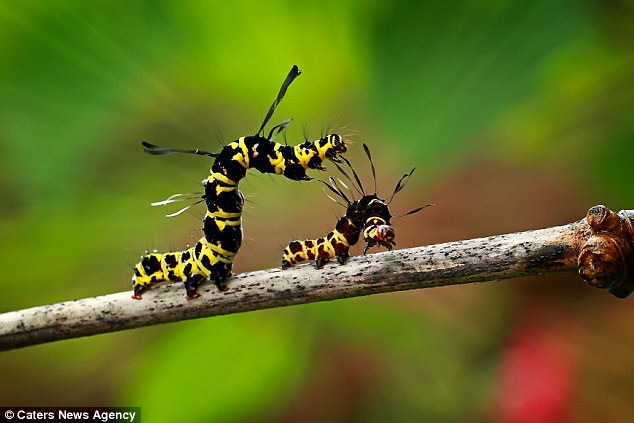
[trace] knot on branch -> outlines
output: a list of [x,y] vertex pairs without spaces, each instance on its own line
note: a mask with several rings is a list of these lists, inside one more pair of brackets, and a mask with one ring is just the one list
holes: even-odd
[[591,235],[581,248],[578,258],[578,266],[581,277],[590,284],[598,288],[607,289],[613,295],[619,298],[625,298],[634,291],[634,214],[630,211],[622,211],[617,214],[603,205],[598,205],[589,209],[586,218],[591,230]]

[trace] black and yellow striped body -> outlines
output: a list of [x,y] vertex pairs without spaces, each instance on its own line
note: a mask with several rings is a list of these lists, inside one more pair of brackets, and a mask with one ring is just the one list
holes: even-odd
[[220,179],[227,178],[237,182],[245,175],[247,170],[252,168],[261,172],[282,175],[289,179],[296,180],[311,180],[306,174],[306,169],[323,169],[322,161],[334,158],[339,154],[345,153],[347,149],[342,137],[337,134],[332,134],[313,142],[308,141],[296,146],[289,146],[270,141],[260,136],[251,136],[243,137],[225,146],[212,167],[212,176],[222,175]]
[[337,134],[332,134],[313,142],[306,142],[296,146],[285,146],[258,135],[243,137],[227,145],[217,154],[208,178],[204,182],[204,200],[208,211],[203,220],[203,236],[195,246],[181,253],[151,254],[144,257],[136,267],[132,280],[134,292],[133,298],[140,299],[142,293],[159,281],[185,281],[188,298],[197,297],[196,288],[206,280],[212,280],[220,290],[226,290],[226,280],[230,275],[234,258],[242,243],[241,215],[244,202],[244,198],[238,188],[240,180],[245,177],[248,169],[255,169],[261,172],[281,175],[293,180],[308,180],[312,179],[305,173],[307,169],[323,169],[322,162],[327,159],[337,160],[336,155],[346,152],[346,147],[342,137]]
[[340,264],[344,264],[349,256],[349,248],[357,243],[362,231],[366,245],[364,249],[364,255],[369,248],[375,245],[382,245],[390,251],[394,243],[394,232],[390,224],[391,215],[386,204],[375,195],[365,195],[361,199],[354,201],[348,205],[345,216],[339,220],[334,230],[324,237],[312,240],[292,241],[283,251],[282,266],[283,270],[303,261],[315,260],[316,268],[321,268],[328,260],[336,258]]
[[202,264],[197,260],[195,251],[196,246],[180,252],[160,253],[155,253],[144,256],[140,262],[136,265],[133,278],[134,292],[133,298],[141,299],[141,294],[146,290],[141,288],[148,287],[157,282],[164,281],[179,281],[186,282],[191,275],[202,274]]
[[333,258],[337,259],[339,263],[343,264],[349,256],[349,248],[357,243],[360,235],[360,227],[358,223],[344,216],[338,222],[334,230],[324,237],[313,240],[293,241],[288,245],[284,251],[282,262],[282,268],[284,269],[301,262],[311,260],[315,260],[316,267],[320,268],[328,261]]

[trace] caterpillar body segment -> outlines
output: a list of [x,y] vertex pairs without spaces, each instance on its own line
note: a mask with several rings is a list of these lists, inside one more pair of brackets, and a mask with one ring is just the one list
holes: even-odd
[[341,162],[337,155],[347,152],[347,148],[342,136],[338,134],[332,134],[315,141],[308,141],[296,146],[283,145],[269,140],[259,135],[244,137],[225,146],[212,166],[210,178],[219,178],[226,183],[237,183],[245,176],[248,169],[255,169],[262,173],[268,173],[282,175],[291,180],[308,180],[313,179],[306,174],[307,169],[325,170],[322,164],[327,158],[335,162]]
[[[207,207],[207,211],[203,219],[203,232],[205,241],[202,245],[201,253],[205,253],[214,245],[226,252],[232,257],[236,255],[242,243],[243,237],[241,223],[241,216],[244,203],[244,198],[238,187],[239,179],[234,176],[235,180],[227,178],[213,178],[213,168],[217,163],[213,163],[211,175],[204,182],[204,191],[203,198]],[[228,265],[226,274],[219,273],[217,282],[229,276],[231,265]]]
[[180,252],[160,253],[155,253],[144,256],[140,262],[135,267],[133,277],[134,299],[141,299],[143,294],[150,286],[159,281],[179,281],[186,282],[190,276],[202,273],[201,264],[196,258],[194,251],[195,247]]
[[185,153],[213,157],[214,161],[208,177],[203,181],[204,191],[202,197],[207,209],[203,222],[203,236],[193,247],[181,252],[147,254],[135,267],[132,283],[135,299],[141,299],[143,293],[156,283],[163,281],[184,281],[188,299],[197,297],[197,287],[205,281],[210,280],[222,291],[227,289],[226,280],[231,274],[233,261],[241,246],[243,238],[241,219],[244,198],[238,187],[250,168],[260,172],[281,175],[292,180],[308,180],[313,179],[305,173],[309,169],[324,170],[323,161],[329,159],[336,163],[342,162],[338,155],[346,152],[347,148],[342,135],[332,134],[315,141],[308,141],[296,146],[281,145],[271,139],[287,126],[289,119],[271,129],[267,137],[260,135],[293,79],[300,73],[295,65],[284,82],[276,99],[270,108],[257,134],[240,138],[228,144],[218,154],[199,150],[183,150],[166,148],[143,142],[145,152],[154,155]]
[[286,269],[298,263],[310,260],[315,260],[315,264],[317,268],[321,268],[328,261],[335,257],[340,264],[344,264],[348,260],[350,246],[354,245],[358,242],[360,234],[360,225],[345,215],[338,222],[334,230],[324,237],[313,240],[293,241],[285,248],[282,261],[282,268]]

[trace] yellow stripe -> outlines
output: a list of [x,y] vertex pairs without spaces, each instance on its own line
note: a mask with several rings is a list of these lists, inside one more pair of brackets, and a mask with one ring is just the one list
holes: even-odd
[[192,261],[192,269],[191,273],[194,275],[198,274],[202,274],[208,280],[211,274],[211,273],[206,267],[202,265],[202,263],[198,257],[194,257]]
[[[242,151],[242,158],[238,161],[242,164],[245,169],[249,169],[250,165],[249,158],[249,153],[248,148],[245,143],[245,137],[241,137],[238,141],[239,146]],[[236,159],[237,153],[235,156],[234,154],[234,159]]]
[[319,156],[322,161],[324,161],[326,157],[326,152],[331,149],[333,149],[332,143],[330,141],[330,137],[328,137],[328,141],[325,145],[321,147],[318,145],[320,141],[316,141],[313,143],[317,149],[318,153]]
[[[374,239],[378,237],[377,232],[377,226],[379,225],[372,225],[370,226],[365,228],[363,232],[364,238],[372,238]],[[384,219],[379,219],[382,220]]]
[[275,143],[273,151],[275,154],[275,158],[268,157],[270,164],[274,167],[276,174],[283,174],[285,169],[285,164],[283,155],[280,152],[281,144]]
[[214,172],[212,172],[210,176],[209,180],[211,183],[214,179],[215,180],[219,181],[228,185],[237,186],[239,182],[236,182],[230,179],[224,175],[220,173]]
[[327,239],[325,243],[324,241],[324,249],[328,254],[330,258],[333,258],[335,254],[335,251],[333,246],[331,242]]
[[220,231],[222,232],[226,226],[240,226],[241,223],[240,220],[235,221],[231,220],[223,221],[225,220],[214,220],[214,222]]
[[209,217],[213,219],[217,219],[217,218],[229,220],[234,219],[239,219],[241,216],[241,212],[236,212],[232,213],[221,211],[223,210],[219,210],[212,213],[211,214],[208,210],[207,213],[207,217]]
[[269,156],[269,161],[276,171],[276,173],[280,174],[283,173],[283,172],[285,168],[285,164],[283,156],[278,152],[276,152],[276,158],[270,158]]
[[[375,216],[373,216],[366,219],[366,223],[371,220],[377,220],[381,222],[383,223],[381,224],[386,224],[386,222],[383,218]],[[376,225],[376,223],[372,223],[372,225]]]
[[216,195],[218,195],[223,192],[231,192],[236,191],[237,187],[238,186],[230,186],[230,187],[218,185],[216,187]]
[[223,258],[230,259],[236,256],[236,253],[228,251],[214,244],[208,244],[209,249],[221,256],[218,258]]
[[[231,252],[226,250],[219,246],[215,244],[213,244],[208,241],[203,237],[201,240],[203,244],[203,248],[202,253],[204,253],[204,249],[206,248],[217,254],[221,256],[227,256],[225,257],[220,257],[223,258],[230,258],[234,257],[237,253]],[[231,264],[231,260],[227,262]]]
[[294,148],[294,152],[295,156],[299,161],[300,165],[305,168],[308,168],[308,165],[311,159],[315,154],[315,152],[309,149],[305,149],[305,148],[299,146],[295,146]]

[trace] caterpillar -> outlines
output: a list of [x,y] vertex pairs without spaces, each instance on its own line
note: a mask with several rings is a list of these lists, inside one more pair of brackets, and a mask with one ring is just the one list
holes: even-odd
[[[391,251],[395,243],[395,232],[391,225],[391,215],[388,206],[396,194],[401,191],[413,173],[415,168],[402,176],[388,200],[381,200],[376,193],[376,173],[369,148],[364,144],[364,150],[370,163],[375,185],[373,194],[366,194],[362,184],[356,172],[347,159],[342,158],[352,172],[354,180],[349,176],[341,166],[337,165],[338,170],[351,182],[353,187],[362,197],[351,201],[333,178],[329,178],[330,183],[324,182],[325,186],[338,197],[346,203],[341,206],[346,207],[345,215],[339,219],[333,231],[329,232],[326,236],[314,240],[293,241],[284,249],[281,265],[284,270],[298,263],[310,260],[315,260],[315,266],[320,269],[331,259],[335,258],[340,264],[344,264],[349,257],[349,249],[358,242],[362,233],[365,244],[363,251],[364,256],[372,246],[382,246]],[[399,217],[414,214],[432,204],[417,208]],[[340,184],[347,188],[343,181],[339,180]],[[331,197],[334,201],[339,202]]]
[[234,259],[242,243],[241,214],[245,199],[238,188],[239,181],[245,177],[248,169],[255,169],[262,173],[270,173],[280,175],[292,180],[312,180],[306,173],[307,169],[325,170],[322,164],[327,158],[336,163],[342,163],[338,155],[346,152],[347,148],[342,135],[331,134],[314,141],[307,141],[296,146],[282,145],[272,140],[289,124],[290,118],[273,127],[266,138],[261,134],[277,106],[284,96],[288,87],[301,71],[294,65],[282,85],[277,97],[270,107],[259,130],[255,135],[242,137],[228,144],[218,154],[199,150],[180,150],[156,146],[147,142],[142,142],[145,152],[152,155],[183,153],[214,157],[209,176],[203,181],[204,191],[201,201],[205,202],[207,211],[203,219],[203,237],[192,247],[180,252],[158,253],[148,254],[135,266],[132,281],[134,299],[141,299],[144,292],[157,282],[166,281],[184,281],[187,299],[199,297],[197,290],[201,283],[208,280],[213,281],[220,291],[227,290],[227,279],[230,275]]

